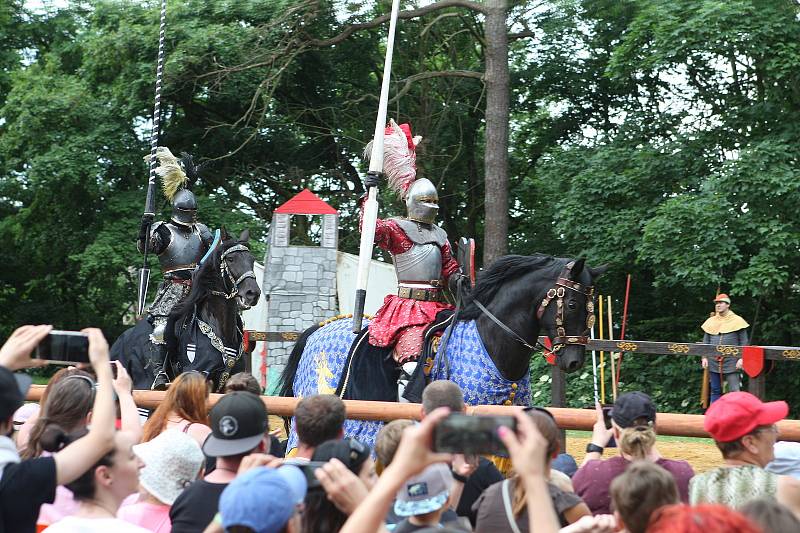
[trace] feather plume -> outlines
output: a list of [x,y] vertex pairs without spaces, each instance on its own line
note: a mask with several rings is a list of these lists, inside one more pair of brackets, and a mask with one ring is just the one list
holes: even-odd
[[[411,137],[410,128],[407,124],[398,125],[391,118],[389,124],[386,128],[384,139],[384,152],[383,173],[387,177],[389,186],[404,200],[409,188],[416,178],[416,156],[415,149],[422,138],[418,136]],[[369,160],[372,149],[372,140],[365,148],[364,153],[365,159]]]
[[196,165],[192,155],[182,151],[181,155],[180,162],[188,178],[188,183],[187,188],[192,188],[198,181],[200,177],[200,172],[202,165]]
[[186,187],[189,181],[188,177],[182,168],[178,159],[171,152],[167,147],[158,147],[156,151],[156,156],[158,164],[155,170],[157,175],[161,178],[163,191],[167,199],[172,202],[177,191]]

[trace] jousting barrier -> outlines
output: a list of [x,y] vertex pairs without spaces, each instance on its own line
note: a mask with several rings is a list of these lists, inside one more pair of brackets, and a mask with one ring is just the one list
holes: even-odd
[[[344,400],[348,419],[371,420],[420,419],[421,411],[421,404],[350,400]],[[703,428],[703,415],[667,413],[657,413],[657,434],[668,436],[711,438]],[[586,409],[548,407],[561,429],[591,431],[596,419],[595,411]],[[269,414],[281,416],[292,416],[299,400],[293,397],[261,396]],[[154,410],[163,399],[166,393],[162,391],[136,390],[132,392],[137,406]],[[800,442],[800,420],[786,420],[778,422],[779,440]],[[508,415],[520,407],[508,406],[481,405],[466,407],[469,415]],[[28,395],[28,401],[40,401],[45,385],[32,385]],[[219,400],[222,394],[211,394],[209,400],[209,408]]]

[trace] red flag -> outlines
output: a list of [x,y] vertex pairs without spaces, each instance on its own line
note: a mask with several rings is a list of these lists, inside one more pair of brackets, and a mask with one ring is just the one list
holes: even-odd
[[759,346],[747,346],[742,349],[743,368],[747,375],[753,378],[757,377],[764,370],[764,348]]
[[547,349],[543,351],[547,362],[551,365],[555,365],[556,355],[549,349],[552,349],[552,342],[549,337],[545,336],[544,339],[544,345]]

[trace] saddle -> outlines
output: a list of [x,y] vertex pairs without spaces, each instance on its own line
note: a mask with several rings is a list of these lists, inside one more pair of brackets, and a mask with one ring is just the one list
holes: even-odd
[[[368,327],[364,327],[353,342],[344,365],[335,394],[343,399],[398,402],[397,383],[403,371],[392,356],[393,347],[375,347],[368,342]],[[434,359],[441,332],[447,327],[453,315],[452,310],[444,310],[437,314],[436,319],[426,330],[424,336],[423,350],[415,370],[402,396],[413,403],[421,402],[421,393],[427,383],[426,362]]]

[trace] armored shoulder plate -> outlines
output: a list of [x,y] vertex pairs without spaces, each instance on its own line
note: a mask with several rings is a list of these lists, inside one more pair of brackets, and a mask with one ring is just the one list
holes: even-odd
[[447,242],[447,233],[441,228],[434,224],[427,225],[423,224],[403,218],[395,217],[390,220],[395,221],[405,232],[409,239],[416,244],[436,244],[442,248]]
[[159,255],[159,260],[164,274],[179,270],[193,270],[207,249],[207,245],[203,240],[198,229],[165,222],[164,226],[169,232],[169,242],[166,247]]
[[214,238],[213,234],[205,224],[200,223],[196,223],[195,226],[199,232],[202,239],[206,245],[210,245]]

